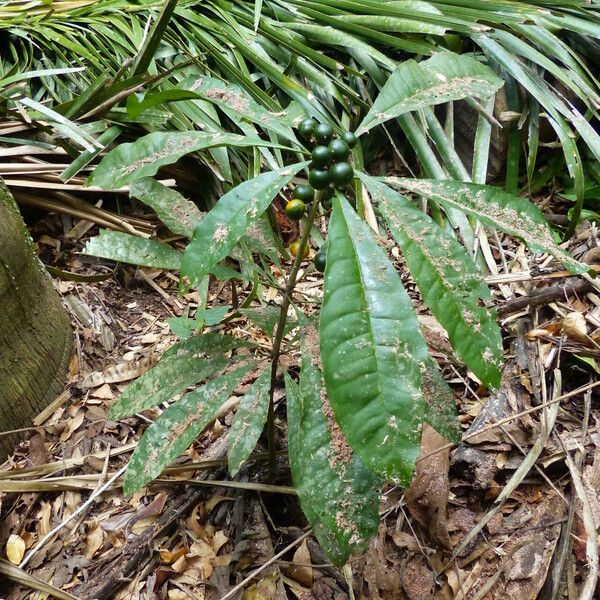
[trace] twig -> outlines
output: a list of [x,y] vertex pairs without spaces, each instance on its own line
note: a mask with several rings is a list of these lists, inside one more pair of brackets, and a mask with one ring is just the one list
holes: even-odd
[[278,559],[300,543],[312,533],[311,529],[291,543],[258,568],[241,582],[232,588],[230,591],[220,598],[220,600],[227,600],[232,597],[245,587],[245,585],[254,579],[258,575],[274,563],[278,561]]
[[498,307],[497,311],[499,317],[503,317],[526,308],[543,305],[565,297],[566,295],[575,294],[581,295],[589,292],[594,288],[593,284],[586,280],[579,280],[574,283],[562,285],[552,286],[535,294],[514,299]]
[[127,464],[118,471],[102,486],[92,493],[88,499],[72,514],[44,536],[40,540],[24,558],[18,567],[23,568],[44,545],[49,540],[59,531],[80,514],[84,512],[94,501],[98,497],[107,489],[126,471]]

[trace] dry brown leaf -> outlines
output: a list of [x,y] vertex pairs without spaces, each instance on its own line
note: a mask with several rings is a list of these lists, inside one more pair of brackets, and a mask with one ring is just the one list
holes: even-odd
[[25,542],[20,536],[15,534],[11,534],[8,539],[6,546],[6,555],[8,560],[13,564],[18,565],[24,557],[26,546]]
[[108,383],[106,383],[91,392],[91,396],[100,399],[105,399],[109,400],[114,398],[114,395]]
[[562,322],[562,330],[565,335],[575,341],[586,344],[590,343],[587,334],[587,328],[585,318],[583,314],[579,312],[572,312],[565,316]]
[[50,503],[46,502],[42,502],[41,510],[37,513],[38,523],[38,533],[41,538],[51,531],[50,519],[51,515],[51,507]]
[[[447,526],[447,503],[449,491],[449,481],[448,477],[450,449],[432,454],[427,458],[417,463],[416,473],[410,486],[406,493],[407,505],[411,515],[428,533],[430,540],[449,550],[451,546]],[[448,443],[445,438],[428,425],[424,423],[421,446],[421,456],[430,454]]]
[[104,545],[104,534],[102,529],[95,520],[90,524],[90,528],[87,530],[85,544],[84,555],[88,560],[92,558],[97,551]]
[[212,541],[212,547],[215,554],[217,554],[221,547],[226,544],[229,539],[222,530],[218,530],[215,534]]
[[305,540],[295,552],[293,556],[292,563],[287,570],[287,574],[290,578],[307,587],[311,586],[314,579],[310,553],[307,545],[307,541]]
[[272,571],[271,573],[245,590],[242,596],[242,600],[275,600],[277,593],[277,582],[276,584],[277,575],[275,571]]

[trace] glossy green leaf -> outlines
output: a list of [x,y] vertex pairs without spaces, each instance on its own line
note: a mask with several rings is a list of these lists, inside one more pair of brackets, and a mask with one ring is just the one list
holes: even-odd
[[575,260],[565,251],[555,244],[551,232],[543,215],[535,205],[523,198],[514,196],[492,186],[450,181],[389,177],[382,180],[387,184],[396,188],[406,190],[448,206],[458,208],[474,216],[486,225],[500,229],[523,240],[535,252],[546,252],[561,262],[574,273],[588,272],[589,267]]
[[306,163],[298,163],[280,170],[263,173],[252,179],[243,182],[222,197],[204,218],[196,229],[191,242],[185,250],[182,265],[182,276],[187,276],[192,286],[202,279],[215,265],[228,256],[236,244],[244,235],[250,226],[259,219],[277,194]]
[[495,318],[495,311],[488,310],[482,303],[491,300],[491,294],[475,264],[461,245],[430,219],[428,215],[414,207],[408,199],[374,178],[359,174],[377,204],[390,231],[402,250],[403,256],[426,304],[440,323],[447,330],[453,348],[480,380],[489,385],[499,386],[503,359],[501,334]]
[[230,310],[228,304],[223,306],[216,306],[205,310],[197,311],[195,317],[198,322],[201,318],[206,326],[214,326],[222,322],[226,315]]
[[115,189],[129,184],[145,177],[150,177],[156,174],[159,168],[175,162],[185,155],[202,150],[224,146],[248,147],[273,145],[258,138],[226,133],[206,133],[194,131],[177,132],[155,132],[139,138],[135,142],[120,145],[105,156],[88,179],[88,184],[98,186],[104,189]]
[[243,397],[236,412],[231,426],[228,447],[228,458],[229,470],[232,477],[236,475],[243,464],[248,458],[254,449],[263,430],[267,417],[269,402],[270,378],[271,372],[269,367],[259,376]]
[[119,262],[123,262],[142,266],[165,269],[177,270],[181,267],[182,253],[167,245],[157,241],[143,238],[122,232],[102,230],[99,235],[90,239],[81,253]]
[[170,463],[181,455],[212,420],[221,406],[229,397],[242,378],[254,366],[250,364],[222,376],[187,394],[167,408],[146,431],[132,454],[123,482],[124,493],[129,494],[138,490],[158,476]]
[[161,221],[175,234],[191,238],[194,230],[202,218],[202,213],[192,201],[188,200],[175,190],[165,186],[151,177],[147,177],[134,182],[130,187],[130,195],[153,209]]
[[176,355],[161,359],[156,366],[128,385],[118,400],[110,409],[109,418],[116,420],[121,419],[165,402],[188,387],[196,384],[225,368],[230,362],[221,354],[208,358],[188,354],[179,356]]
[[331,561],[337,566],[345,564],[350,556],[365,549],[368,541],[376,532],[379,524],[378,503],[381,481],[351,450],[335,423],[324,395],[322,376],[314,356],[304,347],[300,383],[296,384],[286,372],[285,377],[288,423],[288,453],[293,482],[299,498],[301,506],[309,521],[321,546]]
[[441,52],[429,59],[418,63],[411,59],[406,61],[396,68],[385,84],[357,131],[359,135],[378,125],[408,112],[429,106],[473,96],[483,98],[490,96],[504,84],[491,69],[467,55],[459,55],[449,52]]
[[410,300],[393,266],[383,251],[372,238],[370,228],[359,219],[346,200],[338,195],[334,200],[328,235],[327,257],[320,325],[320,344],[325,380],[330,402],[337,421],[353,449],[369,467],[383,476],[406,484],[410,482],[420,445],[421,428],[425,406],[421,388],[421,373],[428,358],[427,348],[423,338]]

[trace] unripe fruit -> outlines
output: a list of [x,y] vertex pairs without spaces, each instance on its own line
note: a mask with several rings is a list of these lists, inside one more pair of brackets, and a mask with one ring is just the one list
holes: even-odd
[[350,149],[347,144],[343,140],[339,139],[335,139],[330,142],[328,147],[331,155],[332,160],[336,162],[346,161],[350,154]]
[[298,184],[294,189],[292,193],[292,198],[300,200],[306,204],[311,203],[314,199],[315,194],[314,190],[311,186],[304,184]]
[[324,189],[329,183],[331,179],[329,171],[324,169],[314,169],[309,172],[308,180],[310,184],[314,189],[319,190]]
[[319,145],[314,148],[311,155],[312,163],[318,168],[323,168],[328,166],[332,159],[332,154],[328,146]]
[[351,132],[347,131],[342,136],[343,141],[347,144],[350,149],[354,148],[356,146],[357,142],[357,138],[355,134]]
[[331,139],[333,134],[333,130],[332,126],[326,123],[321,123],[316,126],[314,130],[314,136],[318,143],[325,145],[329,143]]
[[324,272],[326,267],[326,248],[324,245],[315,256],[313,260],[316,269],[320,272]]
[[[297,256],[300,249],[300,242],[301,241],[297,240],[291,244],[289,248],[292,255],[295,257]],[[305,245],[302,254],[303,259],[307,258],[309,251],[308,245]]]
[[286,214],[290,219],[295,220],[300,220],[305,212],[305,205],[303,201],[298,199],[291,199],[286,205],[285,210]]
[[302,138],[306,140],[310,139],[317,125],[316,119],[311,118],[307,118],[300,122],[298,126],[298,132]]
[[337,186],[341,187],[346,185],[350,183],[353,179],[354,172],[352,167],[349,163],[345,162],[338,162],[333,165],[330,170],[331,181]]

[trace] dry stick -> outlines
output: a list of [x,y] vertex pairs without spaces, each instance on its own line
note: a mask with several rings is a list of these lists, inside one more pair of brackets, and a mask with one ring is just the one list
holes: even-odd
[[20,563],[19,567],[23,568],[41,548],[43,545],[70,522],[87,509],[93,502],[97,498],[106,490],[125,472],[127,465],[125,465],[110,478],[106,483],[91,494],[87,501],[66,519],[45,535],[40,540]]
[[305,539],[311,534],[312,530],[309,530],[291,543],[258,568],[241,582],[232,588],[230,591],[220,598],[220,600],[227,600],[235,595],[239,591],[243,589],[245,585],[254,579],[258,575],[274,563],[282,556]]
[[[600,380],[599,381],[589,384],[553,399],[530,408],[514,415],[509,416],[487,426],[470,434],[463,436],[461,442],[467,441],[482,434],[501,426],[506,423],[526,415],[540,410],[555,403],[574,396],[591,389],[600,386]],[[417,463],[428,458],[433,455],[445,450],[454,448],[457,444],[452,443],[448,443],[417,459]]]
[[269,457],[269,478],[273,479],[275,471],[275,433],[274,410],[274,396],[277,377],[277,370],[289,307],[293,290],[296,284],[297,276],[303,257],[303,252],[311,233],[311,226],[316,216],[322,193],[321,191],[317,191],[307,219],[306,226],[302,234],[296,257],[292,266],[287,284],[285,288],[274,338],[271,360],[272,361],[267,424],[267,433]]
[[586,280],[579,280],[574,283],[562,285],[552,286],[536,294],[519,298],[509,301],[498,307],[497,312],[499,317],[503,317],[526,308],[543,305],[562,298],[566,295],[573,294],[584,294],[589,292],[594,288],[593,284]]

